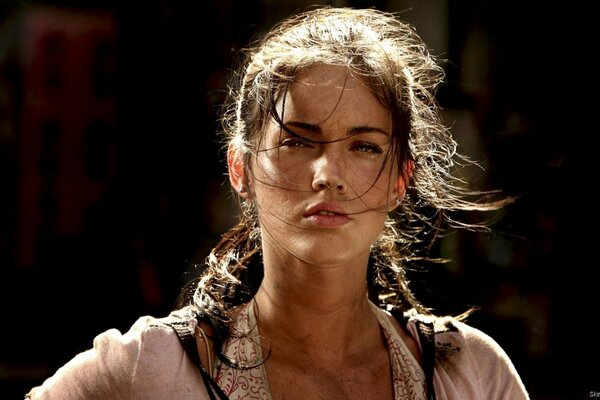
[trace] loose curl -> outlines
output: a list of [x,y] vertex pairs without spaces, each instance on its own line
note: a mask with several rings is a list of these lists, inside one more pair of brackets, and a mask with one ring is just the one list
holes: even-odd
[[[388,217],[383,230],[372,249],[368,272],[369,296],[382,307],[394,307],[403,310],[413,308],[422,313],[431,313],[415,297],[409,288],[405,270],[413,262],[427,258],[430,245],[446,227],[481,228],[484,224],[467,224],[450,217],[453,212],[496,210],[510,200],[486,201],[487,193],[470,191],[465,183],[453,174],[457,165],[467,165],[472,162],[457,152],[457,145],[441,118],[435,96],[437,87],[444,80],[444,72],[413,28],[392,14],[372,9],[335,8],[325,7],[301,13],[280,23],[244,52],[245,58],[230,90],[228,101],[224,104],[221,122],[225,145],[235,146],[243,157],[248,176],[251,157],[259,146],[265,126],[271,118],[280,121],[275,105],[284,96],[289,85],[298,73],[318,64],[345,66],[365,83],[392,114],[392,135],[391,156],[406,181],[407,191],[402,203]],[[251,197],[240,203],[242,212],[239,223],[223,235],[206,260],[206,268],[200,277],[186,289],[188,301],[200,313],[209,317],[223,339],[232,333],[228,331],[231,309],[250,300],[257,291],[263,276],[260,233],[256,206]]]

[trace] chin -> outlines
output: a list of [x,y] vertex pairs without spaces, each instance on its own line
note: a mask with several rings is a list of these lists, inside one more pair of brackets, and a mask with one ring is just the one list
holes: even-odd
[[[323,239],[315,243],[305,243],[304,246],[296,246],[292,249],[289,249],[294,257],[316,267],[321,267],[326,269],[333,268],[343,267],[356,262],[362,258],[362,256],[352,251],[357,249],[353,245],[345,244],[339,245]],[[368,260],[368,255],[365,259]]]

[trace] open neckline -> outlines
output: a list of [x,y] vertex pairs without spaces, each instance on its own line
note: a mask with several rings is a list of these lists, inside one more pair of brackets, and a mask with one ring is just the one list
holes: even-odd
[[[424,381],[424,373],[421,366],[391,321],[392,315],[376,306],[375,304],[369,301],[384,337],[388,355],[388,360],[391,370],[392,386],[394,399],[405,398],[404,394],[399,393],[397,382],[405,382],[406,374],[409,374],[417,382]],[[263,347],[261,344],[261,337],[252,301],[239,313],[235,328],[239,328],[242,332],[246,332],[251,342],[258,360],[264,360]],[[267,400],[273,400],[267,370],[264,362],[260,362],[259,369],[259,374],[262,378],[262,386]],[[222,367],[222,362],[217,362],[215,366],[215,374],[217,374]],[[398,358],[404,361],[407,365],[398,365]]]

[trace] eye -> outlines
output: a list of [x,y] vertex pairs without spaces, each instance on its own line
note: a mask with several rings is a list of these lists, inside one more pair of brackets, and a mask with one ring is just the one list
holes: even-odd
[[363,153],[375,154],[379,154],[383,153],[383,149],[379,146],[372,143],[359,141],[352,144],[352,150]]
[[280,145],[280,146],[289,147],[312,147],[308,141],[300,137],[289,137],[281,140]]

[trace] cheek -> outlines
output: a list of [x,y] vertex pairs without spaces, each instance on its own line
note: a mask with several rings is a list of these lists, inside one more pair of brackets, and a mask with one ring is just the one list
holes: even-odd
[[300,185],[297,183],[301,180],[296,169],[288,168],[284,168],[265,157],[260,157],[252,163],[251,174],[251,185],[255,200],[258,207],[265,216],[273,214],[282,217],[291,208],[290,205],[293,199],[297,197],[300,192]]
[[371,199],[379,203],[383,201],[390,195],[393,187],[392,183],[392,178],[389,168],[382,168],[380,163],[375,163],[361,165],[355,163],[347,175],[347,180],[348,184],[357,195]]
[[252,174],[255,179],[255,186],[269,186],[283,189],[304,190],[307,183],[310,185],[310,178],[309,174],[310,170],[306,163],[297,163],[283,162],[282,157],[280,157],[274,152],[270,152],[274,154],[262,154],[255,158],[252,165]]

